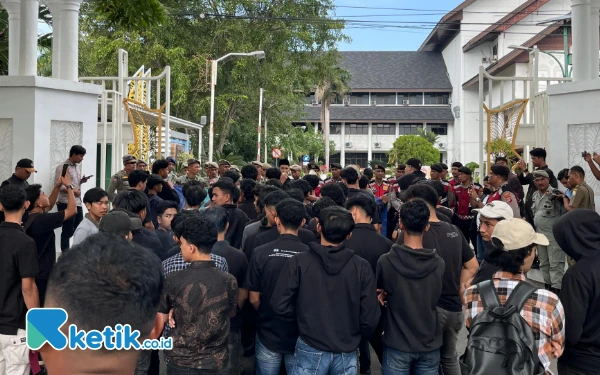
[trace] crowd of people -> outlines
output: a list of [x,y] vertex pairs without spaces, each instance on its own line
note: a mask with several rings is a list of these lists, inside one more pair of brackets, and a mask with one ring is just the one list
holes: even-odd
[[[530,172],[521,160],[511,170],[508,158],[498,157],[481,184],[474,180],[472,171],[460,163],[430,165],[427,176],[420,160],[413,158],[394,168],[394,175],[387,179],[385,165],[369,168],[331,163],[331,177],[322,181],[318,166],[300,167],[280,158],[278,168],[256,161],[239,168],[226,160],[204,163],[190,158],[181,174],[175,172],[177,162],[172,156],[148,164],[130,155],[123,157],[123,169],[114,175],[107,190],[97,187],[81,190],[90,177],[80,174],[86,149],[73,145],[66,161],[55,169],[53,186],[29,185],[28,179],[37,172],[31,160],[22,159],[0,189],[0,269],[0,375],[26,375],[35,371],[41,358],[47,374],[159,374],[160,359],[157,351],[55,350],[47,344],[37,354],[26,347],[25,314],[34,307],[56,307],[66,309],[70,323],[89,331],[128,323],[145,338],[173,338],[173,349],[163,352],[168,374],[240,374],[242,357],[253,357],[256,374],[370,374],[372,370],[371,347],[385,374],[448,375],[473,373],[508,374],[516,368],[531,374],[551,373],[551,360],[558,358],[559,375],[595,374],[600,364],[600,217],[595,211],[594,192],[585,182],[585,172],[579,165],[559,172],[556,178],[545,162],[546,150],[534,149],[530,153],[534,169]],[[471,332],[465,353],[457,353],[458,333],[466,326]],[[541,270],[545,287],[533,287],[526,275],[533,267]],[[598,154],[585,156],[596,177],[600,178]],[[54,230],[62,227],[58,261]],[[510,331],[502,322],[514,315],[513,319]],[[490,323],[504,328],[491,330]]]

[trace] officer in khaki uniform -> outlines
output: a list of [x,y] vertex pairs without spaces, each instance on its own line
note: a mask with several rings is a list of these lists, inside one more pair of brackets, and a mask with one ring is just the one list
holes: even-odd
[[131,155],[127,155],[123,157],[123,161],[124,169],[120,171],[112,176],[110,185],[107,191],[110,201],[114,201],[114,200],[119,193],[129,188],[128,176],[132,171],[136,169],[137,161],[135,157]]
[[545,284],[550,287],[551,292],[559,293],[565,269],[566,255],[557,243],[553,235],[553,226],[566,211],[559,195],[553,194],[554,190],[550,185],[550,178],[548,173],[544,170],[537,170],[533,172],[533,180],[537,189],[532,196],[532,211],[534,215],[534,223],[537,232],[543,234],[548,238],[549,242],[548,246],[537,245],[538,256],[540,263],[540,269],[543,275]]

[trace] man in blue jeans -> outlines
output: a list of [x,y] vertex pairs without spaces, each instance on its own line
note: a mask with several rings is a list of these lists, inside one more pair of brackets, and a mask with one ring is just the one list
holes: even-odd
[[383,332],[383,341],[385,346],[383,358],[383,375],[437,375],[440,363],[440,348],[444,342],[436,305],[442,293],[442,279],[445,267],[444,260],[438,256],[436,250],[423,248],[423,233],[429,229],[430,209],[422,199],[414,199],[404,204],[400,211],[400,227],[403,232],[403,244],[394,244],[389,253],[379,258],[377,269],[377,285],[380,303],[385,306]]
[[317,230],[321,235],[320,244],[313,242],[309,243],[309,250],[298,254],[290,259],[281,272],[277,285],[271,299],[272,310],[284,318],[297,318],[299,336],[294,354],[295,364],[291,375],[307,374],[322,375],[357,374],[357,349],[362,339],[370,339],[378,324],[381,312],[377,302],[375,278],[370,264],[350,249],[345,247],[344,241],[350,238],[355,225],[351,213],[340,207],[334,206],[323,209],[319,215]]

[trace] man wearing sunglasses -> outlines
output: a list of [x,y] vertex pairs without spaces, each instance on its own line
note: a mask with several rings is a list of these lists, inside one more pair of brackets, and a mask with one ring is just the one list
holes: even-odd
[[110,185],[107,191],[110,201],[114,201],[114,200],[119,193],[128,189],[129,187],[128,175],[136,169],[137,161],[135,157],[131,155],[125,155],[123,158],[123,162],[124,168],[112,176]]

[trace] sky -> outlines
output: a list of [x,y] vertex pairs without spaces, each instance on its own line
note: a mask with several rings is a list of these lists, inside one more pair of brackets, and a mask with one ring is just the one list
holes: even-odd
[[[357,21],[346,26],[345,34],[352,39],[349,43],[341,43],[338,48],[342,51],[413,51],[418,49],[436,23],[449,11],[454,8],[464,0],[334,0],[337,7],[336,17]],[[395,8],[393,9],[367,9],[369,8]]]

